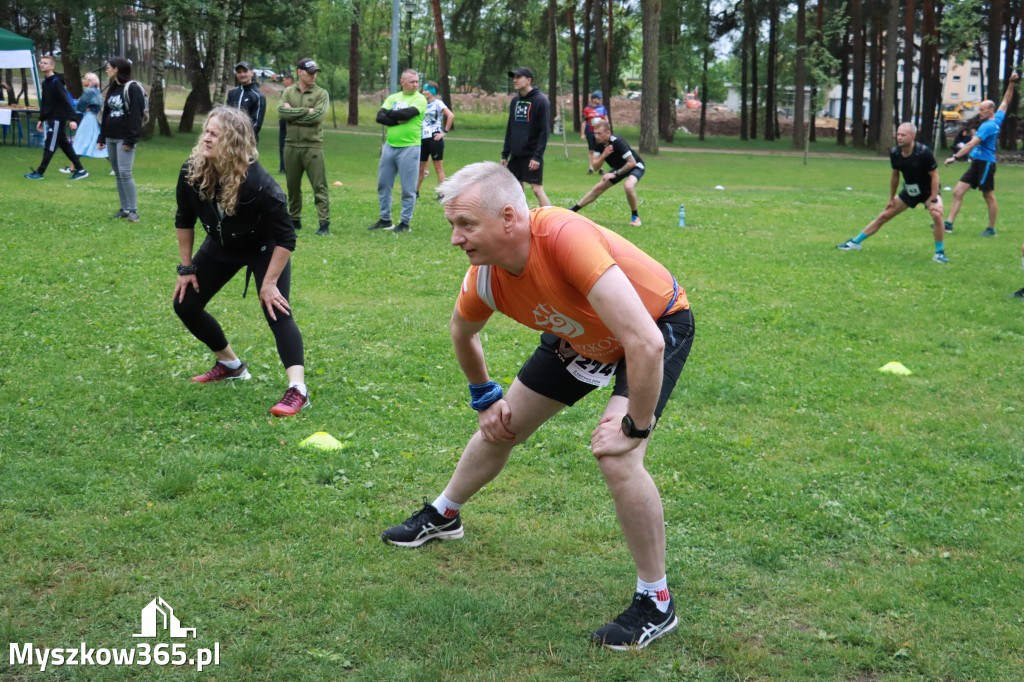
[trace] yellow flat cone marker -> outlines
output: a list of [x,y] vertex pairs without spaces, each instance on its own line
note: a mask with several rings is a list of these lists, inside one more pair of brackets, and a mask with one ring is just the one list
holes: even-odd
[[324,432],[316,432],[299,443],[299,447],[308,447],[317,448],[323,450],[335,450],[343,448],[341,442],[328,433]]
[[904,376],[912,375],[912,372],[900,362],[893,361],[888,363],[879,369],[878,371],[888,373]]

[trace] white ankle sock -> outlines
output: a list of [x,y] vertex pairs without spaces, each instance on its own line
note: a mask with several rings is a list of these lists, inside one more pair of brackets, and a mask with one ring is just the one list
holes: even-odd
[[651,583],[645,582],[638,577],[636,591],[640,593],[646,592],[655,602],[658,608],[663,613],[667,613],[670,601],[670,595],[667,586],[667,575],[658,581]]
[[453,518],[456,516],[463,505],[454,502],[449,499],[442,493],[433,503],[433,505],[438,512],[447,518]]
[[220,363],[224,365],[228,368],[233,370],[238,368],[242,365],[242,361],[237,358],[232,361],[225,361],[221,360]]
[[297,382],[292,382],[289,384],[289,388],[297,388],[304,397],[308,397],[308,390],[305,384]]

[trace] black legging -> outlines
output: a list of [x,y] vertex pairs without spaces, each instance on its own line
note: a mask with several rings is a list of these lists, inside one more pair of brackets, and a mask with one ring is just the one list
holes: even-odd
[[[221,327],[214,317],[205,311],[207,304],[236,273],[247,265],[252,268],[257,292],[257,297],[273,253],[272,247],[257,253],[247,262],[234,262],[214,254],[207,239],[193,258],[193,264],[197,265],[198,294],[191,286],[187,287],[183,301],[174,300],[174,311],[193,335],[215,352],[221,351],[229,345]],[[272,320],[261,305],[266,320],[275,338],[279,355],[285,368],[297,365],[304,365],[303,341],[294,317],[275,310],[277,321]],[[277,286],[284,298],[289,300],[290,280],[290,260],[280,275]]]
[[80,160],[64,130],[65,120],[54,120],[44,123],[45,130],[44,149],[42,161],[37,170],[41,175],[45,172],[58,146],[71,162],[74,169],[80,171],[83,167]]

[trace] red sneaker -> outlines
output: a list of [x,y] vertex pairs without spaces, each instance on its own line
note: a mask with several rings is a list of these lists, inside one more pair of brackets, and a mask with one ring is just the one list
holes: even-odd
[[297,415],[301,410],[310,405],[308,397],[302,395],[298,388],[291,387],[286,390],[284,395],[280,401],[269,410],[272,415],[280,417]]
[[248,364],[243,362],[238,369],[231,369],[218,360],[212,369],[204,374],[192,377],[191,381],[201,383],[206,383],[224,380],[247,380],[251,378],[248,368]]

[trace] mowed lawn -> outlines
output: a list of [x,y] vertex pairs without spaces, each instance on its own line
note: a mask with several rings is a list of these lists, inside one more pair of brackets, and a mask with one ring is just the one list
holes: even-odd
[[[0,355],[0,632],[17,647],[118,649],[184,643],[184,659],[216,644],[220,665],[48,666],[0,659],[2,679],[441,680],[1016,680],[1024,677],[1021,603],[1024,524],[1024,301],[1005,297],[1022,286],[1021,168],[1000,165],[996,183],[1002,213],[996,239],[977,236],[988,225],[981,194],[971,193],[946,247],[950,265],[933,264],[930,221],[921,209],[899,217],[854,253],[835,250],[884,208],[889,186],[888,160],[669,152],[647,158],[648,172],[638,187],[643,228],[631,228],[622,188],[614,188],[583,214],[626,235],[665,264],[687,290],[698,323],[693,352],[649,450],[648,467],[660,487],[666,511],[669,576],[680,618],[678,630],[638,654],[595,650],[586,635],[627,606],[636,575],[588,442],[608,392],[564,411],[514,454],[506,472],[464,507],[465,539],[409,551],[383,545],[378,535],[441,491],[477,421],[448,339],[448,320],[466,265],[432,196],[436,177],[427,177],[410,235],[374,234],[379,130],[365,125],[361,134],[328,133],[326,152],[333,234],[316,238],[311,191],[293,262],[292,307],[304,336],[312,408],[293,420],[268,416],[286,384],[253,287],[243,300],[240,275],[210,305],[236,351],[252,366],[254,380],[228,385],[192,384],[214,359],[173,316],[175,181],[195,136],[142,142],[136,163],[141,223],[110,220],[118,199],[105,161],[85,160],[92,177],[73,183],[58,172],[60,153],[42,182],[22,178],[41,150],[1,146]],[[592,186],[582,147],[553,138],[546,155],[545,188],[554,204],[570,206]],[[507,386],[537,343],[537,334],[496,316],[482,335],[492,377]],[[447,141],[446,169],[499,155],[498,131],[459,131]],[[160,596],[196,639],[140,638],[140,610]],[[343,447],[329,452],[299,448],[299,441],[320,430],[333,434]],[[260,147],[265,167],[277,174],[276,129],[270,126]],[[909,377],[878,372],[890,360],[905,364]],[[943,186],[952,186],[965,166],[941,170]]]

